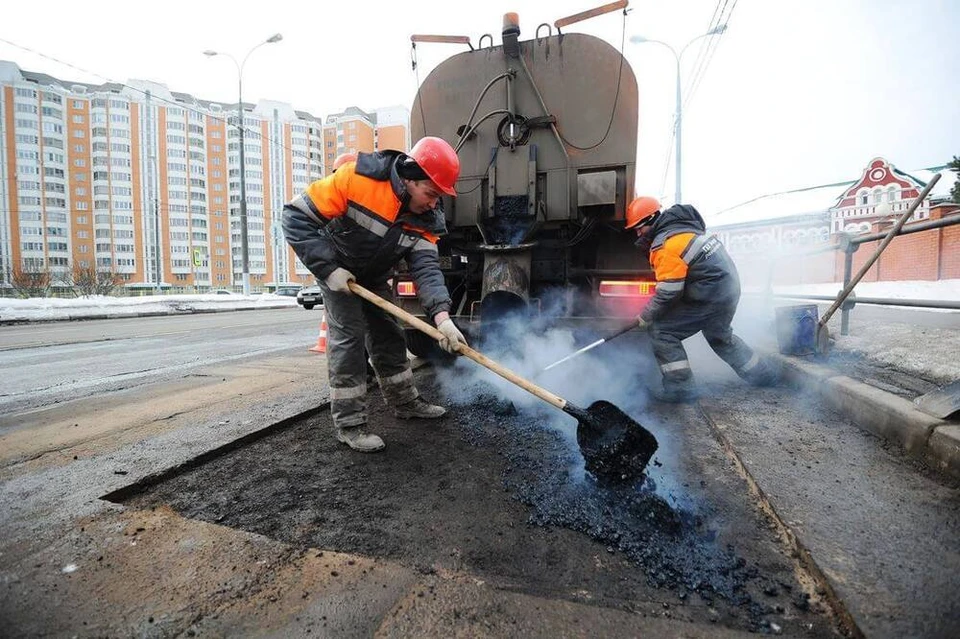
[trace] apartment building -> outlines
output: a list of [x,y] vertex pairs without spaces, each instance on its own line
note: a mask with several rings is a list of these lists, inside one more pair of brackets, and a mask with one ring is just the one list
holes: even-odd
[[350,106],[340,113],[328,115],[323,126],[323,162],[325,171],[329,173],[337,156],[344,153],[372,152],[376,150],[394,150],[405,151],[410,148],[409,117],[409,110],[401,106],[388,107],[366,112],[355,106]]
[[[242,284],[240,146],[238,104],[214,102],[171,91],[163,84],[136,80],[96,85],[68,81],[20,69],[15,63],[0,60],[0,286],[9,285],[15,269],[50,272],[54,276],[93,266],[119,274],[129,290],[207,291],[222,288],[240,289]],[[337,153],[347,150],[371,151],[377,148],[377,111],[368,114],[354,107],[324,120],[279,101],[262,100],[256,104],[242,104],[249,271],[252,290],[270,290],[276,282],[310,282],[312,278],[283,240],[280,222],[283,204],[326,173]],[[390,148],[408,149],[409,133],[401,108],[385,110],[385,137]]]

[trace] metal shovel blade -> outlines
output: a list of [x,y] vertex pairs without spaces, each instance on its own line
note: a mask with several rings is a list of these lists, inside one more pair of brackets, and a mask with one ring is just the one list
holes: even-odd
[[612,403],[602,400],[593,403],[585,410],[568,403],[564,410],[578,419],[577,440],[584,458],[586,470],[601,479],[620,482],[633,480],[641,476],[659,446],[653,434]]

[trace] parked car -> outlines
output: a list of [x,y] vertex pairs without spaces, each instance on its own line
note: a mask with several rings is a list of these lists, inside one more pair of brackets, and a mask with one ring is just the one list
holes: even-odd
[[301,288],[297,294],[297,302],[306,309],[309,310],[318,305],[322,305],[323,302],[322,293],[319,285],[314,285]]
[[299,293],[302,288],[300,285],[288,285],[286,286],[282,285],[277,287],[275,294],[279,296],[297,297]]

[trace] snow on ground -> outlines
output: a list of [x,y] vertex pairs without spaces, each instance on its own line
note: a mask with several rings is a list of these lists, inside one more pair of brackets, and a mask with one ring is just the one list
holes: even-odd
[[[930,281],[874,282],[859,282],[855,288],[855,293],[858,297],[875,298],[907,299],[941,301],[960,301],[960,279]],[[774,293],[794,295],[800,294],[817,295],[835,295],[844,288],[842,282],[834,283],[810,284],[786,286],[774,286]]]
[[840,336],[839,322],[829,321],[829,328],[836,341],[835,350],[861,354],[864,358],[904,372],[919,375],[931,381],[944,385],[960,379],[960,330],[917,326],[905,323],[858,320],[853,313],[851,323],[850,335]]
[[280,306],[297,306],[295,297],[267,294],[246,296],[235,294],[184,294],[180,295],[150,295],[130,297],[93,296],[82,298],[30,298],[26,299],[0,298],[0,321],[41,321],[90,318],[88,317],[128,317],[146,313],[165,313],[253,308],[270,308]]

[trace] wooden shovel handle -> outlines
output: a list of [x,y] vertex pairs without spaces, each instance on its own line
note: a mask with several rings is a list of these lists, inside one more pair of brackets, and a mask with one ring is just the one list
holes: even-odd
[[[534,384],[475,350],[462,343],[458,348],[458,352],[485,367],[509,381],[559,409],[564,410],[567,405],[566,400]],[[443,340],[443,335],[438,329],[388,301],[375,294],[353,281],[348,281],[350,291],[438,341]]]

